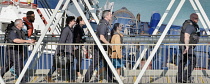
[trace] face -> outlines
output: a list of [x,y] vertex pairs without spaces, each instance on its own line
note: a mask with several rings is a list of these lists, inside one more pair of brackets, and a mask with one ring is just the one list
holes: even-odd
[[83,19],[81,22],[80,20],[80,24],[84,25],[85,23]]
[[193,15],[193,17],[191,19],[193,22],[198,23],[198,16],[197,15]]
[[35,15],[33,14],[29,15],[31,16],[27,16],[29,17],[29,21],[32,22],[36,21],[35,20]]
[[75,18],[74,20],[72,20],[69,24],[73,26],[76,24]]
[[122,31],[122,26],[121,23],[117,29],[120,31]]
[[112,19],[112,15],[110,11],[106,17],[110,22]]
[[16,27],[23,28],[24,24],[23,21],[19,21],[21,22],[17,25],[18,26]]

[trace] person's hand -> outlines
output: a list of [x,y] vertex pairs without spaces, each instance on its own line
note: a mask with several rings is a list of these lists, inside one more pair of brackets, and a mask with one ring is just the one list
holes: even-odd
[[27,40],[27,43],[35,43],[37,41],[33,39],[29,39],[31,40]]
[[188,53],[188,48],[186,48],[183,53],[184,54]]

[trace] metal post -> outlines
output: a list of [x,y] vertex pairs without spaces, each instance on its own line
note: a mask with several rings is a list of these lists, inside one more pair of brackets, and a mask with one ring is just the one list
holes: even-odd
[[[199,19],[203,26],[208,36],[209,34],[210,36],[209,28],[208,30],[207,26],[204,21],[203,18],[199,12],[194,2],[192,1],[194,0],[189,0],[192,6],[196,13],[199,17]],[[208,18],[208,17],[207,16],[207,18]]]
[[200,0],[195,0],[195,2],[201,13],[203,17],[206,22],[206,23],[208,26],[210,30],[210,23],[209,19],[206,14],[202,6],[199,1]]
[[103,55],[108,64],[116,78],[119,84],[123,84],[123,83],[116,71],[113,65],[112,64],[112,63],[109,58],[102,45],[94,32],[91,26],[83,12],[78,3],[76,0],[73,0],[73,2],[81,16],[86,24],[88,29],[93,37],[95,41]]
[[84,0],[85,4],[86,2],[87,7],[91,13],[97,24],[99,23],[99,19],[97,18],[96,14],[91,11],[95,9],[93,8],[92,8],[88,0]]
[[70,1],[71,0],[67,0],[63,7],[60,11],[60,13],[58,13],[57,17],[55,18],[57,18],[52,28],[51,29],[50,33],[51,35],[54,31],[57,25],[57,24],[60,20],[62,16],[65,11],[65,10],[67,7]]
[[173,22],[177,16],[185,1],[186,0],[181,0],[177,8],[171,18],[163,33],[158,41],[155,46],[153,50],[145,64],[142,70],[138,76],[134,84],[138,84],[140,80],[145,72],[149,64],[153,58],[157,50],[162,42],[162,41],[167,33]]
[[42,41],[44,38],[44,37],[46,34],[48,30],[48,29],[53,21],[54,17],[56,17],[56,15],[64,0],[60,0],[57,5],[51,17],[50,18],[49,22],[46,26],[42,34],[41,35],[41,36],[35,46],[29,58],[28,59],[28,60],[25,65],[22,71],[17,80],[15,84],[19,84],[21,81],[26,71],[34,57],[34,56],[42,42]]
[[[152,35],[156,35],[163,22],[168,14],[168,13],[173,5],[175,1],[176,0],[171,0],[171,1],[168,6],[160,21],[154,31]],[[137,70],[136,69],[140,63],[140,62],[148,49],[148,47],[146,47],[143,51],[135,64],[133,68],[133,70]]]

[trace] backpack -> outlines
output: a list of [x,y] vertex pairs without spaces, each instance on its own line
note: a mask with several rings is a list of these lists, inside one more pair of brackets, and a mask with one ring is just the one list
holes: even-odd
[[5,31],[4,43],[13,42],[11,41],[10,41],[8,37],[10,32],[11,32],[13,26],[15,26],[13,21],[11,21],[10,25],[9,23]]

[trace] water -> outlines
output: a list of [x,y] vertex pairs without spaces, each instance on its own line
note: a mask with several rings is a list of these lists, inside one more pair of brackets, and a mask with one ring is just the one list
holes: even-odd
[[[154,12],[159,12],[162,16],[165,11],[167,7],[171,0],[108,0],[111,2],[115,2],[114,8],[114,12],[115,11],[123,7],[125,7],[133,13],[135,17],[139,12],[141,15],[141,20],[144,21],[149,22],[152,14]],[[190,0],[186,0],[185,3],[182,8],[180,12],[175,20],[173,24],[176,25],[182,25],[183,21],[190,18],[189,17],[190,14],[195,12],[192,7],[189,1]],[[199,0],[208,17],[210,16],[210,0]],[[170,18],[178,5],[180,1],[181,0],[176,0],[170,11],[168,15],[163,23],[167,24],[169,22]],[[99,6],[102,7],[106,2],[106,0],[99,0]],[[199,22],[200,27],[202,27],[201,23]]]

